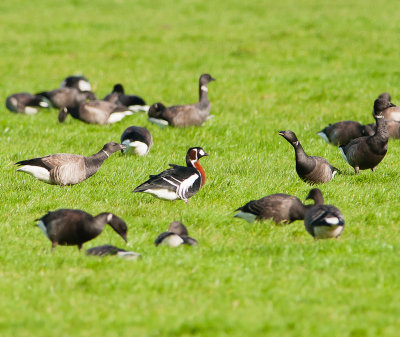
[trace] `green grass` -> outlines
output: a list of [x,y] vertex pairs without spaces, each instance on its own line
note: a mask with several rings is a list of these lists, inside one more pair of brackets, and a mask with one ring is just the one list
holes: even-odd
[[[0,336],[398,336],[400,308],[399,259],[399,142],[390,140],[388,154],[375,172],[363,171],[356,177],[335,147],[327,145],[315,134],[329,123],[349,119],[370,123],[374,98],[383,91],[391,92],[394,102],[400,103],[399,27],[397,17],[400,7],[397,1],[270,1],[151,1],[33,1],[19,0],[0,3],[1,98],[20,91],[35,92],[57,88],[65,76],[80,72],[89,78],[100,98],[110,91],[114,83],[122,82],[128,92],[143,96],[149,104],[160,101],[168,105],[197,101],[197,77],[206,71],[218,80],[208,86],[214,117],[202,128],[162,129],[148,123],[144,114],[133,115],[112,126],[87,125],[69,117],[63,126],[57,122],[57,110],[44,111],[34,116],[16,115],[0,108],[1,173],[0,251]],[[347,223],[341,239],[315,242],[305,231],[301,221],[288,226],[276,226],[269,222],[250,224],[232,217],[235,209],[246,202],[273,193],[289,193],[304,199],[310,189],[295,173],[293,148],[276,133],[284,128],[295,131],[308,154],[323,155],[344,173],[321,187],[327,202],[341,208]],[[35,225],[33,220],[56,208],[79,208],[94,214],[109,210],[128,222],[129,248],[143,254],[142,261],[126,261],[114,258],[89,258],[72,247],[58,247],[52,255],[49,242]],[[154,146],[146,158],[111,156],[95,176],[76,186],[62,188],[42,183],[25,174],[17,174],[13,165],[18,160],[60,152],[90,155],[108,141],[118,141],[123,130],[130,125],[146,126],[153,134]],[[162,201],[143,194],[130,193],[150,175],[167,168],[168,163],[183,164],[189,146],[201,146],[211,155],[201,160],[208,176],[205,187],[187,203]],[[154,247],[152,240],[174,220],[181,220],[200,244],[198,248],[167,249]],[[126,248],[125,244],[109,227],[98,238],[86,244],[85,248],[107,243]]]

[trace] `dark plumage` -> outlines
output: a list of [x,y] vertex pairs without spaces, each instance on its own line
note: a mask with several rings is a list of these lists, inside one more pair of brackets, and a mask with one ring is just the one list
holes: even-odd
[[104,100],[107,101],[113,102],[113,103],[129,107],[132,106],[142,106],[146,104],[146,103],[141,97],[134,95],[125,95],[125,91],[123,86],[121,85],[123,84],[117,84],[113,86],[113,91],[109,94],[104,97]]
[[[250,201],[243,206],[236,209],[236,211],[241,211],[234,216],[236,217],[242,218],[250,223],[256,220],[272,219],[276,224],[281,223],[291,223],[297,220],[303,220],[306,212],[310,208],[315,205],[304,205],[301,200],[294,196],[285,194],[272,194],[257,200]],[[322,193],[318,189],[314,189],[314,194],[311,194],[312,198],[316,204],[323,203]],[[322,197],[322,202],[320,201]]]
[[66,88],[61,88],[50,91],[40,92],[35,95],[44,97],[49,100],[51,104],[54,108],[73,107],[78,107],[82,102],[86,102],[88,100],[96,100],[96,95],[90,91],[86,91],[82,92],[75,88],[64,87]]
[[30,159],[17,162],[16,165],[20,165],[17,171],[28,173],[37,179],[46,183],[64,186],[77,184],[87,179],[96,173],[105,160],[113,153],[126,147],[115,142],[111,142],[104,145],[104,147],[97,153],[89,157],[79,155],[62,153],[50,155],[43,157]]
[[137,253],[138,252],[127,251],[123,249],[110,245],[101,245],[103,246],[99,246],[91,248],[87,250],[86,251],[86,255],[97,256],[102,256],[100,257],[114,255],[127,259],[134,260],[141,258],[141,254]]
[[377,111],[374,105],[373,113],[374,118],[376,114],[376,113],[381,112],[386,121],[391,121],[391,120],[400,122],[400,107],[397,106],[391,102],[391,98],[390,94],[385,92],[379,95],[376,101],[379,101],[382,107],[384,104],[385,108],[381,111]]
[[[318,203],[310,208],[306,213],[304,221],[305,227],[308,233],[309,233],[316,239],[338,238],[342,233],[344,229],[345,222],[343,216],[339,210],[339,209],[334,206],[330,205],[323,205],[323,200],[322,193],[318,190],[320,195],[320,199]],[[308,199],[314,198],[315,190],[312,190],[307,198]]]
[[166,245],[172,247],[176,247],[183,244],[190,245],[196,245],[198,244],[197,240],[188,236],[188,232],[186,227],[182,223],[178,221],[173,221],[169,226],[168,231],[160,234],[156,239],[154,243],[157,246],[161,244]]
[[156,175],[151,175],[149,180],[135,188],[133,192],[142,192],[150,194],[161,199],[170,200],[180,199],[187,202],[189,198],[196,194],[204,184],[206,178],[204,168],[199,164],[199,159],[209,155],[200,147],[192,147],[187,151],[186,159],[187,167],[170,164],[171,168],[164,171]]
[[326,183],[330,181],[338,171],[338,169],[332,166],[325,158],[317,156],[308,156],[303,149],[294,132],[288,130],[286,131],[280,131],[279,134],[283,137],[293,146],[295,150],[296,162],[296,171],[300,178],[304,181],[310,184]]
[[148,112],[149,120],[162,126],[166,126],[167,125],[180,127],[195,126],[200,126],[210,117],[209,112],[210,112],[211,104],[208,98],[208,83],[215,80],[208,74],[201,74],[199,81],[199,102],[194,104],[186,105],[177,105],[166,108],[162,103],[156,103],[151,106]]
[[67,87],[72,88],[78,89],[80,91],[91,91],[91,86],[89,81],[86,77],[78,75],[73,75],[75,76],[69,76],[63,80],[60,87],[63,88]]
[[37,113],[39,108],[49,108],[50,105],[48,100],[43,97],[30,94],[31,93],[24,92],[20,93],[16,93],[11,95],[6,98],[6,102],[5,104],[8,110],[12,112],[20,113],[24,114],[28,114],[28,115]]
[[128,108],[105,101],[101,100],[93,100],[95,101],[83,102],[79,106],[71,107],[65,107],[60,110],[58,118],[59,122],[63,123],[65,120],[68,114],[75,118],[87,123],[92,124],[98,124],[102,125],[107,124],[111,124],[117,122],[121,120],[125,117],[134,114]]
[[80,251],[84,243],[97,237],[103,230],[106,224],[109,224],[114,230],[118,234],[127,242],[127,228],[126,224],[122,219],[115,215],[110,213],[102,213],[94,217],[91,215],[81,210],[71,209],[60,209],[53,212],[49,212],[38,220],[40,222],[37,224],[52,243],[52,250],[55,249],[57,245],[77,245]]
[[343,157],[348,164],[354,168],[356,174],[358,174],[360,170],[370,169],[375,172],[377,166],[383,159],[387,153],[387,149],[389,136],[383,115],[383,112],[387,107],[391,103],[383,99],[377,99],[374,103],[374,114],[377,126],[376,133],[372,136],[367,136],[358,138],[343,146],[339,147]]
[[121,144],[125,145],[126,149],[122,150],[123,153],[128,154],[135,154],[141,156],[146,155],[149,151],[153,143],[152,135],[146,128],[142,127],[135,126],[131,126],[126,129],[121,136]]
[[[396,139],[400,139],[400,122],[392,120],[386,121],[385,119],[385,123],[388,130],[389,138]],[[370,130],[370,135],[373,135],[376,131],[376,123],[371,123],[364,126]]]
[[368,135],[372,135],[373,131],[369,128],[357,122],[353,121],[342,121],[332,124],[330,124],[318,133],[325,141],[334,145],[341,145],[346,144],[352,140],[356,138]]

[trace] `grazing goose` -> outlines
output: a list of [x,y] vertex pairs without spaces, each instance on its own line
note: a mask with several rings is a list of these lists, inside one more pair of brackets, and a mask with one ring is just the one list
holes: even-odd
[[357,122],[353,121],[343,121],[332,124],[330,124],[318,133],[327,143],[331,143],[334,145],[341,145],[346,144],[350,141],[356,138],[368,135],[372,135],[374,132],[369,128]]
[[142,257],[140,253],[129,251],[110,245],[101,245],[103,246],[99,246],[91,248],[87,250],[86,251],[86,255],[97,256],[101,256],[101,257],[105,256],[116,255],[116,256],[131,260],[136,260],[141,258]]
[[[339,210],[339,209],[334,206],[330,205],[323,205],[324,199],[323,201],[322,193],[318,190],[320,195],[319,202],[314,206],[313,206],[306,212],[304,222],[306,230],[316,239],[338,238],[342,233],[344,229],[345,222],[343,216]],[[306,199],[314,199],[316,192],[312,190],[309,195]]]
[[198,244],[197,240],[189,236],[188,237],[188,232],[186,227],[179,221],[175,221],[170,224],[167,232],[161,233],[156,239],[154,243],[157,246],[161,244],[172,247],[176,247],[184,244],[192,246]]
[[389,135],[383,115],[383,111],[389,106],[390,102],[383,99],[377,99],[374,103],[374,114],[376,121],[377,128],[376,129],[376,133],[372,136],[361,137],[353,140],[349,143],[340,147],[339,148],[345,161],[354,168],[356,174],[358,174],[360,170],[371,169],[374,173],[377,166],[384,158],[387,152]]
[[294,132],[288,130],[284,131],[280,131],[279,134],[283,137],[293,146],[295,150],[296,162],[296,171],[300,178],[304,181],[310,184],[326,183],[333,179],[334,175],[338,172],[338,169],[332,166],[325,158],[317,156],[308,156],[303,149]]
[[34,114],[38,112],[38,108],[49,108],[49,104],[48,100],[40,96],[33,95],[26,92],[16,93],[11,95],[6,98],[6,105],[7,109],[13,112],[25,114],[29,115]]
[[133,154],[141,156],[146,155],[149,151],[152,145],[153,141],[151,133],[145,128],[136,126],[131,126],[126,129],[121,136],[121,144],[125,145],[127,149],[123,149],[122,152],[126,154]]
[[89,91],[82,92],[75,88],[64,87],[66,88],[61,88],[50,91],[42,92],[36,94],[36,95],[44,97],[49,100],[51,104],[54,108],[73,107],[78,107],[82,102],[86,102],[88,100],[96,100],[96,96],[93,92]]
[[127,225],[122,219],[115,215],[110,213],[103,213],[93,216],[81,210],[71,209],[60,209],[53,212],[49,212],[38,220],[38,226],[49,239],[52,243],[52,250],[53,252],[57,245],[77,245],[79,250],[81,249],[84,243],[97,237],[103,230],[106,224],[109,224],[114,230],[118,234],[127,242]]
[[83,102],[79,106],[71,107],[63,107],[60,111],[58,117],[59,122],[63,123],[67,117],[68,113],[73,117],[87,123],[92,124],[98,124],[102,125],[115,123],[121,121],[124,117],[134,114],[126,107],[120,106],[106,101],[100,100],[93,100],[95,101]]
[[204,184],[206,178],[204,169],[200,164],[199,159],[209,155],[200,147],[193,147],[188,150],[186,158],[187,167],[170,164],[171,168],[164,171],[157,175],[151,175],[149,180],[135,188],[133,192],[139,192],[148,193],[158,198],[168,200],[172,200],[181,199],[188,203],[188,199],[197,193]]
[[177,105],[166,108],[162,103],[153,104],[148,111],[149,121],[153,122],[161,126],[165,126],[167,125],[180,127],[193,126],[201,126],[210,116],[209,114],[211,106],[208,96],[208,83],[215,80],[208,74],[201,74],[199,81],[199,102],[195,104],[185,105]]
[[75,88],[82,92],[87,91],[91,91],[91,85],[89,81],[86,77],[82,76],[69,76],[63,80],[60,87],[63,88],[67,87],[71,88]]
[[321,203],[322,194],[317,188],[310,191],[309,198],[311,196],[315,203],[314,205],[304,205],[301,200],[294,196],[285,194],[272,194],[257,200],[251,200],[243,206],[236,209],[236,211],[241,211],[234,216],[243,219],[250,223],[256,220],[272,219],[276,224],[281,223],[287,223],[289,224],[297,220],[303,220],[306,212],[309,208],[317,204]]
[[113,153],[114,153],[126,147],[115,142],[111,142],[104,145],[104,147],[97,153],[89,157],[79,155],[62,153],[50,155],[44,157],[25,160],[17,162],[16,165],[20,165],[17,171],[28,173],[37,179],[46,183],[63,186],[68,185],[75,185],[87,179],[96,173],[105,160]]
[[117,84],[113,86],[113,91],[109,94],[104,97],[104,101],[109,101],[116,104],[121,105],[128,107],[134,111],[146,111],[147,113],[148,107],[145,102],[141,97],[134,95],[125,95],[125,91],[123,86],[121,85],[123,84]]
[[[391,102],[391,97],[389,93],[383,93],[378,96],[377,100],[382,101],[381,105],[385,103],[386,109],[382,110],[382,114],[386,121],[392,120],[400,122],[400,107],[397,106]],[[374,118],[377,112],[374,106],[373,112],[373,114]]]

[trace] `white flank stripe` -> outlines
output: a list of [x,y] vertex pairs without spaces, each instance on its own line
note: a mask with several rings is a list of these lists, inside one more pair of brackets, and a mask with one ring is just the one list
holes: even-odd
[[42,231],[45,236],[48,237],[47,229],[43,222],[44,221],[39,221],[37,225],[38,225],[38,226]]
[[31,175],[37,179],[47,183],[51,183],[50,178],[50,172],[46,169],[41,167],[29,165],[25,165],[21,167],[16,170],[18,171],[27,173]]
[[25,114],[26,114],[30,115],[35,114],[38,112],[38,109],[33,107],[27,106],[26,106],[24,110]]
[[115,113],[112,113],[107,121],[108,124],[112,124],[120,121],[126,116],[124,112],[119,112]]
[[49,107],[49,104],[47,102],[41,101],[43,102],[39,102],[39,106],[47,108]]
[[344,160],[350,165],[346,156],[343,149],[341,148],[339,148],[340,151]]
[[128,107],[130,108],[129,109],[133,111],[134,112],[148,112],[148,111],[150,107],[147,105],[132,105]]
[[130,260],[136,260],[140,258],[141,258],[141,254],[136,252],[127,251],[125,252],[119,252],[116,254],[120,257]]
[[256,218],[256,214],[255,216],[254,214],[240,211],[240,212],[235,215],[234,217],[236,217],[241,218],[250,223],[254,222]]
[[148,121],[161,127],[161,128],[165,127],[169,125],[168,121],[161,119],[154,118],[150,117],[152,118],[148,118]]
[[147,193],[148,193],[157,197],[161,199],[168,200],[174,200],[178,199],[178,196],[176,192],[170,191],[166,189],[148,189],[142,192]]
[[317,134],[328,143],[330,142],[327,136],[324,132],[323,133],[322,131]]
[[162,244],[166,245],[170,247],[177,247],[183,243],[184,241],[181,237],[175,234],[176,235],[170,235],[165,238],[162,242]]

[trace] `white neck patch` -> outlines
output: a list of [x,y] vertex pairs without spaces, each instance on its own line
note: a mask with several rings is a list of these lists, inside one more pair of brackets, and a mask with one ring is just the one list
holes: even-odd
[[102,150],[107,156],[108,158],[109,156],[109,155],[103,148]]
[[201,88],[202,91],[208,92],[208,88],[204,85],[202,85]]
[[108,214],[107,218],[107,222],[110,222],[112,219],[113,215],[112,214]]

